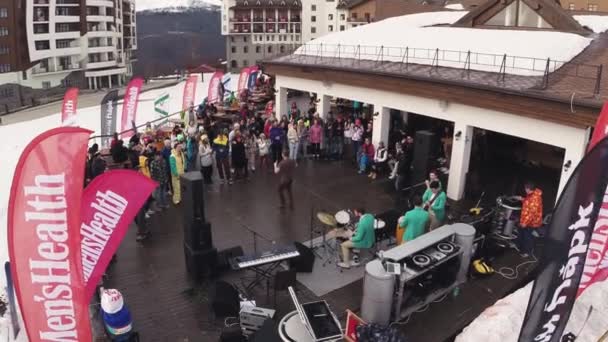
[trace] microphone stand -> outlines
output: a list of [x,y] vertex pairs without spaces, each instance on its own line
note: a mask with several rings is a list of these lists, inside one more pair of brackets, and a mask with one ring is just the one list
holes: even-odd
[[257,246],[257,240],[258,236],[262,238],[264,240],[271,243],[273,246],[275,243],[275,241],[259,233],[244,223],[239,219],[237,217],[237,219],[241,225],[243,227],[247,230],[253,235],[254,253],[256,255],[258,255]]

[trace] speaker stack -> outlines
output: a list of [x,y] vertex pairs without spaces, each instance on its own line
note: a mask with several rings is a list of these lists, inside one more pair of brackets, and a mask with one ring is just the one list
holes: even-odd
[[217,262],[217,249],[213,247],[211,229],[210,223],[206,221],[204,209],[204,197],[202,176],[200,172],[194,171],[185,173],[181,177],[182,203],[184,238],[184,252],[187,272],[196,280],[213,275],[215,273]]
[[417,184],[425,180],[430,169],[430,163],[433,152],[434,133],[429,131],[417,131],[415,134],[414,154],[412,164],[413,168],[411,184]]

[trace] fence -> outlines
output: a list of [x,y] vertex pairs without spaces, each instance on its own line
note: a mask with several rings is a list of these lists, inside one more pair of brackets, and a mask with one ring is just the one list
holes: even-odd
[[461,51],[421,48],[355,45],[327,44],[313,44],[309,43],[303,45],[291,55],[285,58],[290,61],[297,61],[301,63],[322,64],[338,64],[343,67],[353,67],[360,66],[363,61],[366,67],[371,67],[377,70],[386,70],[390,66],[393,72],[407,73],[413,65],[425,65],[430,73],[437,71],[439,67],[446,67],[461,70],[461,77],[470,77],[472,72],[478,71],[496,73],[496,82],[505,82],[506,75],[511,75],[540,78],[537,86],[544,90],[549,86],[550,81],[560,79],[564,77],[573,77],[583,80],[592,87],[594,96],[599,94],[602,74],[602,65],[594,65],[538,58],[484,53],[469,51]]

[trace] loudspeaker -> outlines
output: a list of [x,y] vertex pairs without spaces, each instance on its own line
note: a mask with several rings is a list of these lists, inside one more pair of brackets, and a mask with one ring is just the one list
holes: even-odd
[[184,243],[184,252],[187,272],[195,279],[198,280],[204,277],[212,276],[216,272],[217,256],[217,250],[214,248],[200,250],[194,249]]
[[412,164],[413,168],[411,184],[417,184],[425,180],[430,169],[430,162],[433,152],[433,143],[435,134],[429,131],[417,131],[415,134],[414,152]]
[[215,284],[215,291],[211,305],[216,316],[221,317],[238,317],[240,309],[240,302],[239,293],[235,287],[231,284],[225,281],[217,281]]
[[184,219],[184,222],[189,222],[195,219],[199,219],[205,222],[204,203],[204,196],[202,174],[198,171],[190,171],[192,172],[187,172],[181,175],[181,180],[180,180],[182,195],[182,211]]
[[300,255],[296,258],[290,259],[289,263],[290,265],[290,269],[294,269],[298,272],[307,273],[312,273],[315,257],[313,252],[310,248],[303,244],[296,241],[294,244]]
[[188,245],[191,248],[195,250],[209,249],[213,247],[211,228],[211,224],[209,222],[205,222],[200,219],[196,218],[191,220],[184,223],[184,243]]
[[225,271],[230,269],[230,265],[229,260],[236,257],[243,256],[244,252],[241,246],[232,247],[218,252],[217,265],[217,271]]

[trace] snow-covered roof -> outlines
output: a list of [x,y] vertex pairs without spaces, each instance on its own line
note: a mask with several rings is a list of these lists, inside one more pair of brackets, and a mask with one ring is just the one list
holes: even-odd
[[[464,11],[445,11],[439,12],[421,13],[396,17],[323,36],[307,43],[294,53],[326,57],[357,58],[369,60],[378,60],[400,62],[404,61],[404,51],[408,48],[407,60],[412,63],[433,65],[435,51],[439,50],[439,66],[455,67],[462,68],[467,58],[467,52],[471,51],[470,68],[475,70],[496,72],[500,70],[503,56],[507,54],[506,73],[522,75],[543,75],[548,57],[553,61],[568,62],[590,44],[591,39],[576,34],[552,31],[488,29],[432,26],[443,24],[452,24],[468,13]],[[550,72],[560,67],[563,63],[555,62],[551,64]]]
[[456,4],[449,4],[443,7],[447,8],[445,9],[458,10],[463,10],[465,9],[463,5],[459,3],[454,3]]
[[587,27],[596,33],[601,33],[608,30],[608,16],[596,15],[573,15],[574,19],[582,25]]

